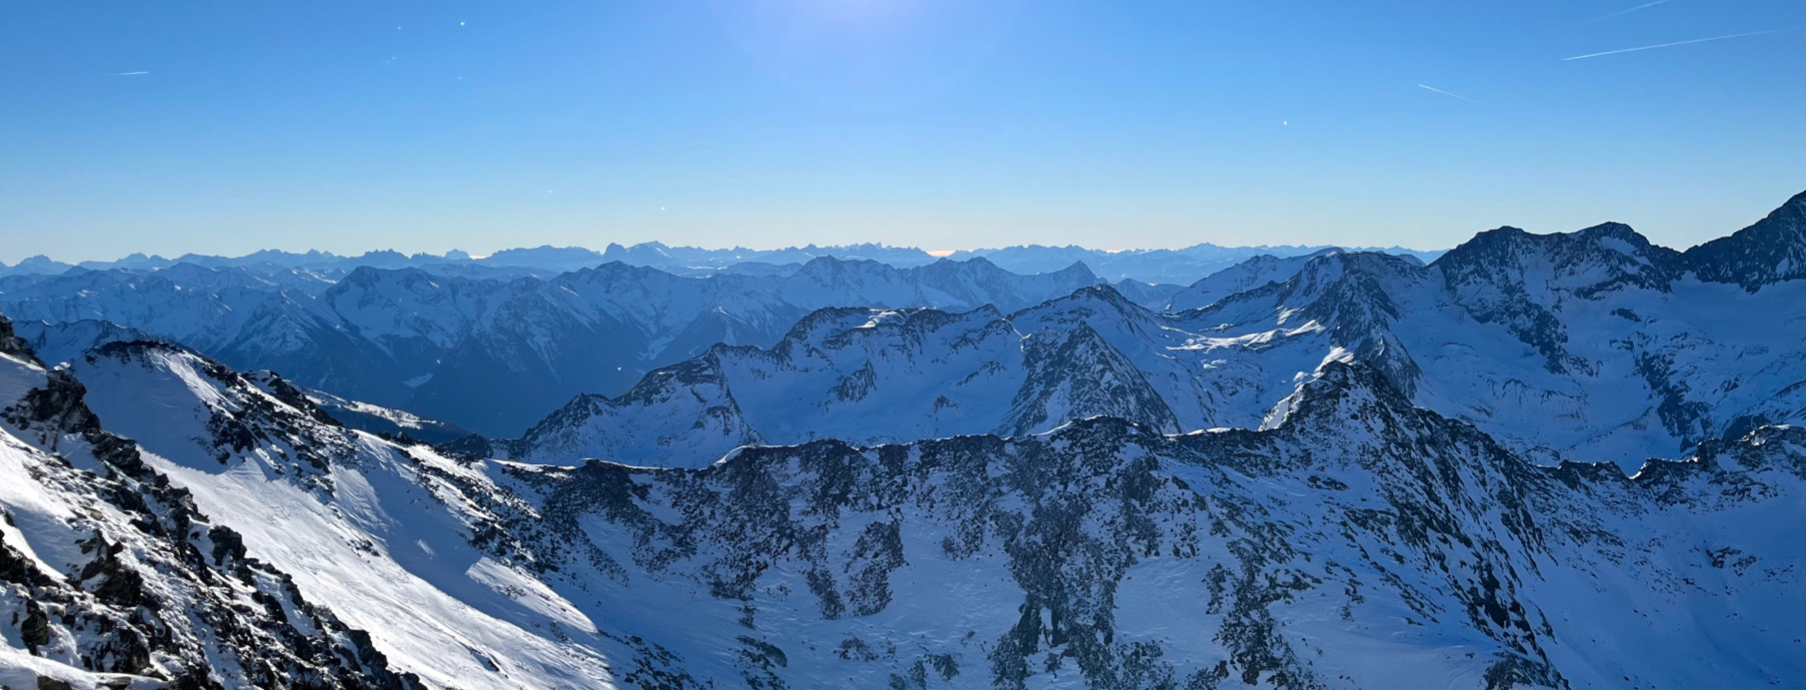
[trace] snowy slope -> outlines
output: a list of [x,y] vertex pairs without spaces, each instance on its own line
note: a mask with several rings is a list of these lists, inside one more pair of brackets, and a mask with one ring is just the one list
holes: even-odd
[[246,555],[240,533],[199,510],[191,494],[174,486],[129,442],[101,429],[85,404],[83,387],[62,370],[46,370],[0,318],[0,511],[0,607],[9,612],[0,619],[0,682],[13,687],[205,688],[210,687],[401,688],[420,687],[413,677],[396,673],[360,630],[345,625],[328,606],[299,592],[288,572]]
[[415,674],[429,686],[454,688],[515,687],[527,688],[608,687],[612,676],[598,652],[557,640],[558,634],[582,637],[588,624],[552,602],[531,601],[534,588],[514,571],[487,560],[469,541],[482,510],[463,501],[443,500],[426,464],[438,462],[449,473],[460,469],[431,455],[419,456],[377,437],[340,427],[279,378],[241,375],[187,351],[153,343],[117,343],[93,351],[73,369],[89,388],[87,398],[102,424],[134,439],[144,450],[144,462],[191,492],[197,507],[238,529],[248,554],[292,574],[296,588],[310,598],[328,602],[352,626],[368,631],[370,643],[397,668]]

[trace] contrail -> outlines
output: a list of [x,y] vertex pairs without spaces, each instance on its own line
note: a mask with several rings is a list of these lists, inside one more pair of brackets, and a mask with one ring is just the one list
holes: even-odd
[[1673,0],[1655,0],[1655,1],[1609,14],[1582,21],[1569,26],[1570,28],[1639,11],[1641,10],[1671,2]]
[[1723,40],[1795,31],[1806,27],[1806,26],[1794,27],[1705,38],[1609,51],[1564,58],[1563,61],[1571,61],[1632,52]]
[[1418,84],[1419,88],[1425,89],[1430,91],[1472,103],[1483,105],[1496,107],[1494,104],[1466,97],[1423,84]]
[[134,72],[117,73],[112,76],[130,76],[150,74],[148,71],[136,71]]

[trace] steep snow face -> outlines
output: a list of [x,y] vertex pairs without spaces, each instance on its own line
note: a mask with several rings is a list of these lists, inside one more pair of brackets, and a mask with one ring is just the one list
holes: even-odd
[[[396,667],[435,687],[607,687],[613,678],[593,638],[593,626],[532,585],[529,577],[489,561],[471,542],[485,515],[483,507],[448,491],[471,472],[422,449],[412,452],[373,436],[345,430],[280,378],[241,375],[191,352],[155,343],[120,343],[95,350],[75,367],[101,424],[133,437],[144,450],[144,462],[190,492],[199,509],[238,529],[247,554],[291,574],[299,593],[329,604]],[[591,640],[591,644],[566,644],[559,635]]]
[[655,371],[625,396],[614,401],[599,395],[582,395],[534,427],[519,442],[498,444],[506,449],[501,455],[529,460],[592,457],[611,457],[623,462],[676,463],[681,466],[705,466],[737,447],[762,442],[760,433],[748,423],[712,360],[705,359]]
[[1571,301],[1592,299],[1621,288],[1663,291],[1679,275],[1680,254],[1651,244],[1622,224],[1607,224],[1570,234],[1532,235],[1510,227],[1483,233],[1445,256],[1436,263],[1455,302],[1480,323],[1504,325],[1517,339],[1534,347],[1546,358],[1545,367],[1556,373],[1566,373],[1569,366],[1584,364],[1568,361],[1564,348],[1569,340],[1565,325],[1553,312]]
[[84,389],[64,371],[47,371],[0,318],[0,511],[0,627],[0,682],[12,687],[117,688],[291,687],[298,688],[419,688],[416,678],[394,672],[364,635],[303,595],[285,571],[247,556],[239,533],[199,512],[192,497],[148,465],[133,444],[101,429],[83,403]]

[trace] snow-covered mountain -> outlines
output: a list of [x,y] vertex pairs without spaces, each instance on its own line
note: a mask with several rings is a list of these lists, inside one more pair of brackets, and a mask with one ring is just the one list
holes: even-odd
[[934,310],[825,309],[809,316],[772,348],[717,346],[701,357],[651,374],[630,392],[613,400],[599,395],[582,395],[516,440],[496,444],[504,455],[538,463],[569,464],[591,456],[633,464],[704,467],[738,446],[762,443],[797,444],[822,436],[869,444],[991,432],[1014,435],[1042,432],[1073,419],[1102,415],[1131,419],[1164,431],[1177,431],[1178,420],[1133,364],[1086,325],[1024,334],[993,307],[958,314]]
[[[303,630],[339,630],[361,650],[334,659],[379,658],[388,677],[433,688],[701,687],[1096,688],[1403,688],[1770,687],[1806,675],[1795,623],[1806,611],[1797,593],[1806,549],[1789,536],[1806,498],[1806,437],[1798,428],[1766,427],[1736,441],[1711,441],[1686,462],[1653,461],[1629,479],[1609,465],[1533,466],[1475,427],[1415,406],[1376,368],[1328,362],[1277,406],[1266,429],[1169,434],[1116,418],[1092,418],[1029,437],[977,435],[864,448],[833,439],[792,446],[746,448],[704,469],[637,468],[598,461],[567,467],[461,458],[339,427],[277,375],[235,372],[179,347],[139,342],[104,345],[57,373],[24,360],[4,391],[60,419],[77,406],[167,494],[183,496],[256,567],[285,574],[289,589],[267,604],[231,608],[232,615],[343,621]],[[0,490],[8,516],[33,515],[44,499],[93,507],[122,499],[105,484],[121,465],[90,465],[67,434],[69,465],[37,449],[48,437],[9,419],[0,443],[37,464]],[[7,641],[0,671],[23,684],[42,674],[88,688],[98,681],[176,688],[151,676],[163,656],[114,664],[104,677],[21,642],[22,628],[1,626]],[[0,533],[30,543],[47,574],[87,567],[66,521],[14,518]],[[245,592],[233,577],[187,585],[181,570],[143,569],[145,591]],[[222,654],[212,680],[224,686],[294,687],[309,674],[294,662],[268,666],[281,674],[244,681]],[[187,599],[148,611],[51,577],[51,585],[124,619],[186,609]],[[113,527],[123,563],[149,538],[123,518]],[[23,622],[31,607],[15,580],[3,578]],[[284,659],[290,646],[269,642],[237,648]],[[309,687],[378,687],[372,680]]]
[[[1652,245],[1625,225],[1607,224],[1569,234],[1535,235],[1509,228],[1486,232],[1425,268],[1385,261],[1321,263],[1273,294],[1248,293],[1201,312],[1195,318],[1235,324],[1228,332],[1257,333],[1336,311],[1337,317],[1318,319],[1338,332],[1337,347],[1365,348],[1422,404],[1476,424],[1526,451],[1557,457],[1613,459],[1633,468],[1643,457],[1677,457],[1708,438],[1737,438],[1758,425],[1799,421],[1806,408],[1798,398],[1806,376],[1797,324],[1806,322],[1802,283],[1775,269],[1806,245],[1806,195],[1801,195],[1749,229],[1683,253]],[[1727,268],[1727,262],[1751,262],[1755,268]]]
[[[864,449],[833,442],[745,451],[700,471],[634,469],[608,464],[520,471],[541,525],[599,550],[569,554],[557,577],[577,604],[650,629],[680,620],[684,633],[643,635],[688,664],[687,673],[737,686],[944,687],[1448,688],[1760,686],[1799,677],[1797,589],[1802,548],[1746,525],[1770,519],[1797,522],[1802,449],[1797,429],[1769,429],[1689,463],[1657,463],[1631,481],[1607,467],[1531,467],[1471,427],[1413,407],[1375,371],[1332,364],[1297,396],[1275,429],[1165,436],[1113,419],[1086,420],[1044,436],[1008,440],[982,436]],[[609,587],[578,588],[586,567],[616,575]],[[732,630],[699,641],[691,630]]]
[[[1632,471],[1648,457],[1679,457],[1707,438],[1736,438],[1763,424],[1806,422],[1806,343],[1791,324],[1806,323],[1806,281],[1787,280],[1792,253],[1806,248],[1806,195],[1747,230],[1684,253],[1652,245],[1625,225],[1608,224],[1568,234],[1533,235],[1510,227],[1483,233],[1427,266],[1405,256],[1330,251],[1299,263],[1259,257],[1181,292],[1208,306],[1165,314],[1141,308],[1108,287],[1096,286],[1014,313],[925,314],[940,330],[913,327],[914,317],[877,311],[818,313],[771,350],[719,349],[667,372],[656,372],[618,401],[590,394],[499,449],[540,462],[576,462],[585,457],[692,467],[743,442],[797,443],[815,433],[869,444],[962,433],[1028,434],[1097,413],[1124,416],[1164,430],[1254,426],[1302,378],[1327,361],[1360,361],[1381,371],[1419,404],[1471,422],[1546,463],[1570,457],[1615,461]],[[1045,417],[1020,411],[1036,382],[1075,386],[1104,381],[1114,383],[1077,406],[1052,405]],[[1088,354],[1030,374],[1028,363],[1051,342],[1094,342]],[[1760,281],[1743,281],[1731,261],[1754,262]],[[1140,376],[1103,373],[1119,361]],[[895,341],[866,347],[880,332]]]
[[[1327,249],[1313,253],[1282,258],[1271,255],[1260,255],[1212,274],[1174,293],[1158,305],[1162,311],[1182,311],[1205,307],[1232,295],[1262,287],[1273,282],[1283,282],[1298,273],[1306,263],[1318,257],[1341,252],[1337,249]],[[1145,306],[1154,306],[1132,296],[1136,302]]]
[[[593,457],[628,463],[692,467],[706,465],[737,446],[754,443],[793,444],[824,436],[870,445],[952,435],[1039,433],[1078,419],[1102,415],[1128,419],[1165,432],[1231,426],[1258,426],[1270,407],[1293,390],[1300,375],[1337,356],[1323,328],[1310,324],[1252,339],[1217,337],[1188,315],[1159,314],[1137,305],[1101,284],[1009,315],[990,308],[957,314],[936,310],[826,309],[809,316],[772,348],[718,346],[696,359],[648,374],[634,389],[617,398],[584,394],[533,427],[522,439],[497,442],[491,452],[542,463],[569,464]],[[1237,363],[1223,358],[1301,339],[1310,344]]]
[[242,533],[215,520],[132,442],[106,431],[86,404],[87,392],[67,371],[46,369],[4,319],[0,319],[0,518],[0,606],[7,610],[0,622],[0,684],[20,688],[172,687],[416,688],[419,679],[393,669],[365,631],[347,625],[326,605],[302,592],[291,573],[247,554]]
[[725,274],[693,279],[615,262],[543,279],[524,277],[506,280],[445,276],[418,269],[358,268],[323,287],[293,285],[239,268],[205,268],[186,263],[154,271],[84,271],[22,282],[0,293],[0,309],[20,321],[22,329],[64,357],[77,353],[61,342],[74,342],[70,324],[102,322],[186,345],[237,367],[276,369],[303,385],[345,398],[390,407],[494,434],[517,433],[577,394],[622,392],[649,369],[696,355],[716,343],[770,345],[811,310],[835,306],[927,307],[969,309],[990,305],[1016,310],[1097,282],[1081,264],[1038,276],[1010,274],[981,259],[897,269],[881,263],[819,258],[787,274]]
[[[984,265],[901,271],[842,261],[703,282],[625,265],[499,282],[365,268],[319,292],[283,286],[252,300],[231,275],[193,297],[184,283],[83,278],[97,295],[157,295],[138,315],[229,335],[247,323],[271,323],[261,351],[303,353],[323,340],[309,328],[354,334],[377,353],[445,351],[455,370],[565,359],[593,346],[653,348],[642,332],[681,333],[711,313],[696,342],[782,320],[776,304],[807,313],[766,345],[713,343],[649,374],[622,396],[581,395],[519,439],[423,444],[405,430],[426,420],[297,386],[286,373],[236,370],[196,350],[105,323],[75,300],[42,302],[88,316],[0,333],[0,607],[0,685],[47,688],[1099,688],[1386,688],[1787,687],[1806,677],[1802,641],[1806,449],[1802,322],[1806,320],[1806,194],[1752,227],[1685,252],[1661,248],[1617,223],[1551,236],[1505,228],[1480,235],[1430,264],[1385,253],[1335,252],[1239,281],[1249,287],[1180,312],[1156,312],[1091,277],[1070,289],[1054,276],[991,283]],[[362,350],[315,350],[349,376]],[[47,280],[12,275],[7,290],[29,290]],[[828,304],[849,294],[875,304]]]
[[90,349],[112,342],[139,340],[155,340],[154,336],[139,330],[122,327],[106,321],[83,320],[72,322],[49,323],[42,321],[26,321],[12,324],[15,336],[21,339],[42,360],[53,363],[67,362],[78,358]]

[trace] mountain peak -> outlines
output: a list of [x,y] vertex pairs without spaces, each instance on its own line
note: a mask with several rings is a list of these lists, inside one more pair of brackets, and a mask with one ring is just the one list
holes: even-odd
[[1103,415],[1133,420],[1165,433],[1176,433],[1182,426],[1164,399],[1155,391],[1135,365],[1091,326],[1081,321],[1068,330],[1036,332],[1022,341],[1027,378],[1016,396],[1004,428],[1012,435],[1029,434],[1070,421]]
[[1460,427],[1471,431],[1471,438],[1487,438],[1470,425],[1448,419],[1414,404],[1408,391],[1401,389],[1386,371],[1354,358],[1325,360],[1310,378],[1299,384],[1295,392],[1277,404],[1261,426],[1261,430],[1288,429],[1308,435],[1330,438],[1348,438],[1360,428],[1376,435],[1388,433],[1396,425],[1434,424],[1444,428],[1436,435],[1446,435],[1449,428]]
[[1056,276],[1075,276],[1084,278],[1094,282],[1097,281],[1097,276],[1084,261],[1074,261],[1071,265],[1050,274]]
[[814,257],[807,261],[799,273],[821,273],[842,271],[855,267],[875,267],[882,266],[886,269],[890,267],[877,261],[868,259],[842,258],[827,253]]
[[1383,286],[1399,278],[1415,276],[1422,272],[1418,266],[1398,256],[1374,252],[1339,252],[1315,256],[1306,261],[1297,272],[1283,283],[1281,299],[1290,308],[1340,308],[1329,305],[1317,306],[1330,296],[1341,299],[1363,296],[1385,304],[1384,311],[1393,312]]
[[1806,192],[1802,192],[1756,223],[1727,237],[1717,239],[1689,249],[1685,254],[1686,264],[1702,281],[1737,284],[1752,294],[1767,285],[1782,281],[1806,278]]
[[1802,191],[1791,198],[1781,207],[1785,209],[1790,209],[1799,214],[1806,215],[1806,191]]
[[1080,300],[1096,300],[1105,302],[1123,309],[1139,308],[1108,283],[1096,283],[1079,288],[1070,295],[1069,299]]
[[1610,238],[1622,240],[1641,246],[1648,246],[1650,241],[1627,224],[1616,222],[1606,222],[1574,232],[1577,237],[1588,239]]
[[1610,222],[1569,233],[1533,234],[1510,226],[1479,234],[1438,258],[1431,266],[1439,269],[1453,286],[1491,285],[1494,290],[1517,293],[1529,272],[1550,271],[1549,286],[1587,299],[1627,284],[1664,292],[1680,272],[1680,253],[1651,243],[1628,225]]

